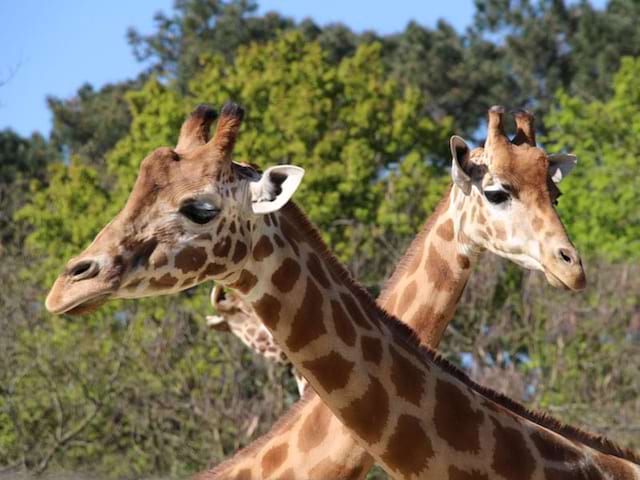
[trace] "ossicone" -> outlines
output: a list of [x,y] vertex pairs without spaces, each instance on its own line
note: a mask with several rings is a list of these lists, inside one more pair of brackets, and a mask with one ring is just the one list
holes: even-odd
[[226,158],[230,155],[233,150],[235,143],[245,112],[241,106],[234,102],[226,102],[221,111],[214,136],[211,142],[212,146]]
[[519,109],[511,112],[514,118],[516,125],[516,133],[512,140],[513,145],[518,145],[527,144],[534,147],[536,146],[535,133],[535,118],[533,114],[523,109]]
[[179,153],[183,153],[202,145],[206,144],[209,140],[210,126],[217,117],[217,113],[211,106],[204,104],[199,104],[184,122],[181,128],[178,141],[175,150]]

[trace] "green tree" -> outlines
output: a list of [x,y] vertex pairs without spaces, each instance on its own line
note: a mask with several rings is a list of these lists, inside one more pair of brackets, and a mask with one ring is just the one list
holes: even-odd
[[558,93],[558,105],[547,118],[547,124],[550,130],[546,141],[550,151],[567,151],[575,153],[579,160],[578,166],[562,185],[563,196],[560,201],[560,209],[564,218],[571,218],[569,229],[576,243],[586,252],[615,260],[639,261],[640,254],[640,183],[635,172],[640,171],[640,112],[637,107],[640,102],[640,59],[627,58],[622,60],[621,67],[613,82],[613,96],[605,101],[584,101],[578,96],[571,96],[565,92]]
[[273,12],[262,16],[256,16],[257,3],[253,0],[175,0],[173,15],[169,16],[159,11],[154,18],[157,31],[149,35],[143,35],[131,27],[128,32],[128,39],[138,60],[152,62],[152,69],[161,75],[177,79],[179,87],[185,87],[187,82],[197,71],[199,57],[205,53],[218,53],[230,61],[239,46],[255,41],[264,42],[273,39],[280,30],[292,27],[293,22]]
[[486,115],[486,111],[489,106],[506,101],[510,104],[510,79],[505,74],[500,63],[502,56],[499,48],[492,43],[476,36],[470,41],[471,32],[466,36],[460,34],[444,20],[439,20],[435,28],[429,28],[411,21],[402,33],[380,39],[385,46],[384,57],[392,69],[394,77],[409,88],[418,88],[423,96],[422,111],[434,118],[449,116],[454,119],[458,133],[471,137]]
[[619,67],[621,58],[626,55],[640,55],[640,33],[636,27],[637,19],[640,14],[640,4],[631,0],[610,0],[605,9],[599,10],[586,1],[568,3],[562,0],[476,0],[476,13],[470,38],[472,46],[476,41],[492,41],[498,51],[493,60],[502,70],[502,95],[498,98],[515,107],[526,106],[534,108],[540,117],[539,127],[545,128],[546,114],[554,104],[556,91],[561,88],[570,94],[589,101],[596,99],[605,100],[611,93],[612,77]]
[[0,131],[0,253],[7,248],[19,248],[25,233],[24,225],[16,225],[12,218],[15,211],[21,207],[27,200],[30,180],[35,179],[45,182],[47,165],[59,158],[45,139],[40,134],[35,133],[29,138],[24,138],[11,130],[7,129]]
[[50,140],[53,147],[66,157],[76,156],[78,161],[101,168],[104,168],[104,155],[127,133],[131,119],[128,104],[125,98],[125,92],[140,86],[142,81],[134,80],[105,86],[99,90],[95,90],[91,85],[86,84],[79,88],[76,94],[70,98],[62,99],[51,97],[47,99],[48,106],[53,116],[53,124]]

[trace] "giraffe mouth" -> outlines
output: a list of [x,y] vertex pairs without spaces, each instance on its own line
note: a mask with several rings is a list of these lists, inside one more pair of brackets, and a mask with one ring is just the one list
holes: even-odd
[[59,289],[53,288],[46,300],[45,305],[48,311],[57,315],[85,315],[91,313],[96,310],[105,303],[112,297],[112,293],[111,289],[107,290],[99,290],[91,292],[85,292],[84,295],[79,295],[73,298],[72,292],[68,292],[67,295],[62,294]]
[[107,302],[110,296],[108,294],[104,294],[99,296],[80,303],[60,313],[71,315],[79,316],[84,315],[91,313],[95,311],[105,303]]
[[558,275],[554,273],[548,269],[543,269],[544,273],[547,280],[549,284],[556,288],[575,292],[583,290],[585,288],[585,284],[584,275],[583,275],[578,278],[570,278],[568,282],[564,280]]

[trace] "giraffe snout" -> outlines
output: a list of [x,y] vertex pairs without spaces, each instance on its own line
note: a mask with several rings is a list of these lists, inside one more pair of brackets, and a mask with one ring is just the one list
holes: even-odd
[[569,289],[575,291],[584,289],[586,285],[586,278],[581,259],[576,249],[568,244],[554,249],[550,260],[545,267],[546,274],[548,279],[551,284],[557,287]]
[[117,291],[121,279],[122,269],[121,262],[93,256],[84,256],[80,258],[72,259],[64,270],[55,281],[45,301],[45,307],[53,314],[75,314],[80,315],[93,311],[114,295]]

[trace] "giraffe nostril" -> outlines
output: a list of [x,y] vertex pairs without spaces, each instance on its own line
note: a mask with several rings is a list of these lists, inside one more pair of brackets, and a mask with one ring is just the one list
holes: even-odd
[[565,263],[569,265],[571,265],[576,262],[573,253],[568,249],[564,248],[560,248],[558,251],[558,255],[561,260]]
[[72,278],[75,281],[82,280],[94,277],[98,274],[99,270],[99,266],[97,262],[92,260],[84,260],[79,262],[73,266],[68,270],[68,276]]

